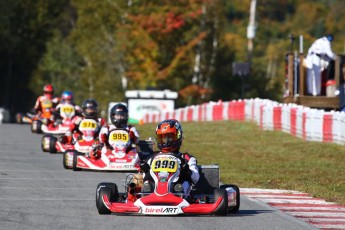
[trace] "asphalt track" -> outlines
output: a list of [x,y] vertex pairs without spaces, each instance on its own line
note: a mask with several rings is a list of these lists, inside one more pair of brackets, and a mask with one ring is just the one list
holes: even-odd
[[133,216],[99,215],[95,203],[95,190],[98,183],[103,182],[114,182],[118,184],[121,192],[123,181],[126,175],[125,173],[113,173],[82,171],[76,172],[64,169],[62,163],[62,155],[45,153],[40,148],[41,135],[32,134],[28,125],[2,124],[0,128],[0,230],[25,229],[124,229],[196,229],[200,230],[207,229],[253,229],[257,230],[276,229],[317,229],[302,221],[292,217],[263,203],[247,199],[245,196],[241,196],[241,206],[238,214],[223,217],[209,216]]

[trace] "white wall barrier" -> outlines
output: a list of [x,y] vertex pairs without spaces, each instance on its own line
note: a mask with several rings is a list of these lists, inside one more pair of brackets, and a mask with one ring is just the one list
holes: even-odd
[[144,123],[158,123],[165,119],[173,118],[183,122],[195,122],[225,120],[245,120],[254,122],[264,130],[279,130],[307,141],[331,142],[343,145],[345,145],[345,112],[326,112],[322,110],[313,109],[294,104],[282,104],[271,100],[255,98],[255,99],[236,100],[225,102],[220,101],[204,103],[200,105],[193,105],[160,114],[156,113],[147,113],[143,119]]

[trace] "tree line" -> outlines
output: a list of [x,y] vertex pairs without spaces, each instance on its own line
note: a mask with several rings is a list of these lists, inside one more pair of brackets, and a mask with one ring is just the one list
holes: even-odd
[[27,111],[32,108],[36,97],[42,93],[43,85],[52,82],[58,95],[65,90],[70,90],[74,93],[77,104],[90,97],[98,101],[102,110],[106,109],[109,101],[125,101],[124,90],[168,89],[179,92],[177,107],[221,99],[225,101],[234,99],[259,97],[280,101],[283,95],[284,73],[284,55],[292,48],[298,50],[297,43],[292,45],[288,35],[304,35],[304,53],[315,39],[331,32],[335,38],[333,48],[336,53],[343,53],[344,21],[342,12],[345,2],[340,0],[258,0],[256,10],[256,33],[249,74],[242,78],[233,74],[232,64],[236,62],[248,62],[247,37],[247,30],[251,0],[120,0],[105,0],[95,1],[73,0],[6,0],[0,2],[0,76],[0,106],[8,108],[12,112]]

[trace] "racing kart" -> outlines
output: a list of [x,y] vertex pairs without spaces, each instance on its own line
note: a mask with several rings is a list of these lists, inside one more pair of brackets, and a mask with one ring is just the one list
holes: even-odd
[[[128,199],[128,193],[119,193],[118,188],[116,184],[106,182],[98,184],[96,191],[96,204],[99,214],[131,214],[154,215],[216,215],[223,216],[229,213],[237,213],[240,206],[240,193],[239,188],[235,185],[219,185],[219,169],[218,165],[203,165],[199,166],[200,178],[198,182],[189,194],[181,192],[179,184],[174,183],[178,178],[180,171],[180,165],[177,158],[170,154],[159,154],[153,158],[151,166],[150,173],[155,182],[153,192],[147,192],[143,190],[135,194],[136,198],[135,200]],[[129,191],[133,183],[125,181],[125,191]]]
[[31,124],[33,120],[34,118],[35,120],[35,114],[30,112],[24,113],[26,114],[22,113],[18,112],[20,113],[16,113],[15,118],[17,124]]
[[56,119],[54,122],[53,116],[47,117],[43,119],[37,119],[37,121],[33,121],[32,126],[32,132],[40,133],[53,134],[64,134],[68,131],[73,118],[76,114],[76,112],[74,106],[70,104],[64,104],[60,109],[60,113],[61,119]]
[[72,135],[72,141],[67,143],[63,143],[59,138],[51,134],[47,134],[43,135],[41,142],[41,147],[44,152],[57,153],[55,152],[64,153],[69,150],[82,154],[89,154],[91,146],[98,143],[96,136],[97,136],[98,127],[96,121],[91,119],[83,119],[79,125],[79,129],[80,133],[75,131]]
[[109,132],[109,144],[107,152],[101,154],[101,156],[95,157],[91,157],[90,155],[95,153],[92,149],[88,154],[81,154],[77,151],[67,150],[64,154],[64,167],[67,168],[73,169],[74,171],[78,171],[84,169],[88,170],[105,171],[138,171],[139,167],[139,155],[136,150],[136,146],[131,142],[128,131],[124,129],[114,129]]

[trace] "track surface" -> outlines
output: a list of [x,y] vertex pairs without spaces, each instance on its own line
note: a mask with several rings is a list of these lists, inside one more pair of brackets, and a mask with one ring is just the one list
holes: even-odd
[[247,199],[245,196],[241,196],[241,206],[238,214],[224,217],[206,216],[174,216],[170,217],[150,216],[131,216],[99,215],[95,205],[95,188],[99,182],[114,182],[118,184],[121,192],[126,173],[113,173],[82,171],[76,172],[64,169],[62,163],[62,154],[51,154],[42,152],[40,148],[41,135],[32,134],[29,125],[4,124],[0,126],[0,229],[8,230],[17,229],[120,229],[219,229],[253,229],[257,230],[270,229],[315,229],[314,227],[288,215],[261,202]]

